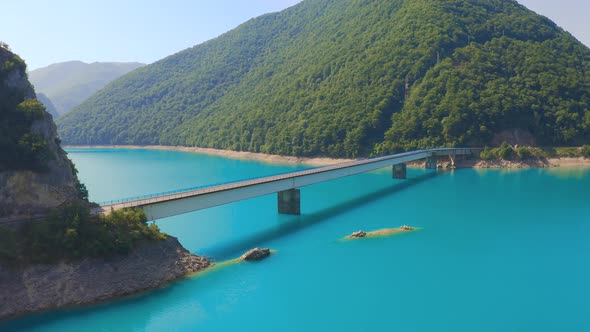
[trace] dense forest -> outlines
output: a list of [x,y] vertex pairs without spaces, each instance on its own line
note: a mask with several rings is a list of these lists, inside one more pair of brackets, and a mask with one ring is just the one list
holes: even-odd
[[[539,145],[579,145],[590,142],[590,50],[549,20],[530,11],[512,0],[306,0],[281,12],[258,17],[217,38],[173,55],[124,76],[108,85],[58,121],[61,137],[66,144],[154,144],[196,146],[302,156],[358,157],[432,146],[491,146],[503,132],[516,130],[529,136]],[[406,99],[404,88],[406,79],[411,87]]]

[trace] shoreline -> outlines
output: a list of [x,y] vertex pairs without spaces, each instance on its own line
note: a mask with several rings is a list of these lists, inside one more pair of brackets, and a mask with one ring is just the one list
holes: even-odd
[[[148,145],[65,145],[62,148],[78,148],[82,149],[101,148],[124,149],[142,149],[186,152],[210,155],[242,160],[253,160],[267,163],[282,164],[303,164],[313,166],[324,166],[353,161],[354,159],[319,157],[303,157],[287,156],[241,151],[237,151],[208,148],[177,146]],[[590,167],[590,159],[586,159],[581,157],[567,157],[563,158],[548,158],[520,160],[484,160],[478,159],[458,160],[454,163],[456,168],[543,168],[568,167],[579,167],[581,166]],[[440,158],[438,168],[451,168],[450,161],[445,161]],[[410,162],[407,167],[424,167],[424,162]]]
[[65,145],[61,148],[103,148],[126,149],[143,149],[186,152],[205,154],[224,157],[233,159],[246,160],[253,160],[278,164],[304,164],[312,166],[325,166],[345,162],[353,161],[355,159],[344,159],[324,157],[304,157],[286,156],[240,151],[225,150],[210,148],[189,147],[181,146],[143,145]]
[[182,246],[176,237],[168,236],[166,240],[141,244],[128,253],[106,257],[88,257],[73,261],[63,260],[51,263],[34,263],[22,266],[11,266],[5,263],[0,263],[0,279],[5,281],[0,286],[0,299],[4,305],[0,307],[0,321],[13,319],[31,314],[64,308],[77,307],[102,303],[143,294],[147,291],[166,287],[173,282],[211,269],[215,264],[207,258],[191,253]]

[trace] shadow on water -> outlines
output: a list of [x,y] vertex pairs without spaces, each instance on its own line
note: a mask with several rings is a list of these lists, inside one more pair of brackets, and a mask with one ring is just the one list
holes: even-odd
[[[210,256],[218,262],[239,256],[246,250],[266,242],[284,237],[318,224],[331,218],[348,212],[364,205],[421,183],[436,176],[439,172],[429,172],[424,174],[401,182],[389,187],[363,195],[354,199],[342,202],[312,214],[304,215],[297,217],[288,217],[289,220],[272,230],[261,232],[230,244],[221,246],[210,251]],[[181,287],[182,283],[173,283],[164,287],[115,300],[101,303],[48,311],[14,319],[0,321],[0,331],[15,331],[32,330],[64,319],[80,317],[89,311],[106,313],[119,308],[123,309],[130,305],[142,303],[146,305],[149,310],[155,312],[159,310],[159,306],[146,301],[173,293],[176,287]],[[148,326],[148,321],[136,320],[129,329]],[[143,317],[150,318],[151,314]]]
[[269,241],[278,239],[308,228],[336,216],[349,212],[366,204],[403,190],[410,187],[417,185],[438,175],[447,172],[445,171],[437,170],[412,178],[406,180],[389,187],[365,194],[354,199],[345,201],[314,213],[291,218],[287,221],[281,223],[278,227],[249,236],[237,241],[210,249],[207,256],[216,261],[221,261],[239,256],[245,251]]

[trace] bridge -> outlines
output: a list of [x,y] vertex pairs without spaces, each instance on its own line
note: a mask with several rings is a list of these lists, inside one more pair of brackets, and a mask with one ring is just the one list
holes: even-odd
[[137,199],[130,199],[111,202],[100,206],[94,212],[107,214],[113,211],[125,208],[142,208],[150,221],[235,202],[269,194],[278,193],[277,205],[279,213],[300,215],[300,187],[344,177],[350,176],[386,167],[392,167],[392,178],[406,179],[406,163],[419,160],[426,159],[426,168],[436,168],[437,162],[437,157],[448,156],[454,164],[455,157],[471,155],[481,149],[463,148],[438,148],[432,149],[420,150],[367,159],[363,159],[300,171],[202,188],[184,190],[171,193],[165,193]]

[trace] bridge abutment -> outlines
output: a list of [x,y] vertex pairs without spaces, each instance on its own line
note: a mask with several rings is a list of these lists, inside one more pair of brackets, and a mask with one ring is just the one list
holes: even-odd
[[278,209],[279,213],[283,214],[300,215],[300,189],[291,189],[287,190],[278,192]]
[[401,163],[401,164],[392,165],[392,177],[395,179],[406,179],[407,177],[407,166],[405,163]]
[[436,157],[427,157],[426,159],[425,168],[428,169],[436,169],[437,167],[437,161]]

